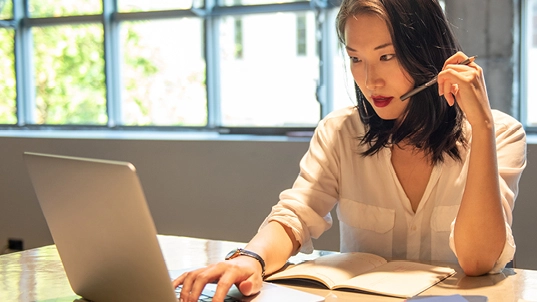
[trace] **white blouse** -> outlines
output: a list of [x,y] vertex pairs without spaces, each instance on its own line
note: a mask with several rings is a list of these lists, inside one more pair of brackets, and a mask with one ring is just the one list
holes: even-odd
[[[317,238],[332,225],[331,211],[337,204],[337,214],[340,225],[340,252],[356,251],[373,253],[393,259],[457,261],[453,238],[453,229],[467,177],[470,148],[461,152],[462,163],[445,156],[445,161],[434,166],[426,189],[415,214],[391,163],[391,152],[389,148],[384,148],[374,155],[365,157],[360,154],[359,138],[364,132],[364,127],[354,106],[332,112],[320,122],[310,143],[309,149],[300,162],[300,173],[292,188],[281,192],[279,201],[261,227],[271,221],[277,221],[290,227],[301,245],[301,252],[309,253],[313,251],[312,238]],[[514,202],[518,192],[518,183],[526,162],[526,148],[525,133],[521,124],[513,118],[497,110],[493,110],[502,201],[506,223],[507,238],[504,249],[491,273],[499,272],[514,257],[515,245],[511,228]],[[466,131],[470,147],[471,133]],[[467,122],[465,130],[471,126]]]

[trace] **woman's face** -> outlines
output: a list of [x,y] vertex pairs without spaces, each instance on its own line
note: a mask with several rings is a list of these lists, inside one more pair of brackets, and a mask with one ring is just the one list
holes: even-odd
[[389,120],[400,119],[409,101],[401,101],[400,97],[414,87],[414,82],[410,76],[399,63],[386,22],[379,17],[371,14],[362,14],[347,18],[344,34],[347,52],[350,58],[350,68],[355,81],[376,112],[382,119]]

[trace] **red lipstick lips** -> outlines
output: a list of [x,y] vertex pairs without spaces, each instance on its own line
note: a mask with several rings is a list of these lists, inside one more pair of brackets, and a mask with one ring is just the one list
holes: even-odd
[[393,97],[377,96],[372,96],[373,101],[375,106],[380,108],[386,106],[392,101]]

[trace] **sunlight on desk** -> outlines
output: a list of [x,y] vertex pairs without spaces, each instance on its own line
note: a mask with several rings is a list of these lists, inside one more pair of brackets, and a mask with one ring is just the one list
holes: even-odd
[[[47,246],[25,251],[0,256],[0,301],[5,302],[17,301],[60,302],[75,302],[78,296],[71,290],[55,246]],[[460,268],[456,268],[458,273],[421,294],[424,295],[478,295],[487,296],[489,302],[510,302],[537,301],[537,271],[518,269],[505,269],[501,274],[476,277],[467,277],[461,272]],[[159,235],[159,241],[169,270],[175,270],[203,266],[223,260],[229,250],[239,247],[243,247],[245,243]],[[307,287],[294,285],[290,287],[326,296],[326,301],[401,301],[401,299],[344,291],[330,291],[316,287]],[[299,261],[304,258],[310,259],[323,253],[318,251],[312,255],[299,255],[292,260]]]

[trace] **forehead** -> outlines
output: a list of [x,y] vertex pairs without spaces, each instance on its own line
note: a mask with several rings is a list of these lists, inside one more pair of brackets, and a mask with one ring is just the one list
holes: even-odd
[[381,45],[388,43],[392,43],[390,32],[386,21],[374,14],[359,14],[348,17],[346,21],[344,36],[346,46],[358,50],[369,50]]

